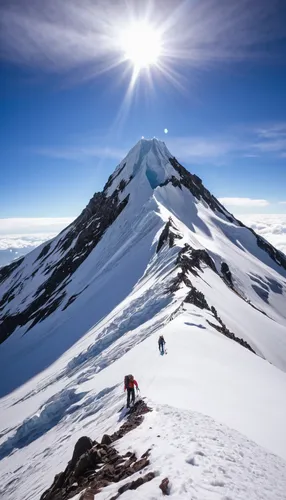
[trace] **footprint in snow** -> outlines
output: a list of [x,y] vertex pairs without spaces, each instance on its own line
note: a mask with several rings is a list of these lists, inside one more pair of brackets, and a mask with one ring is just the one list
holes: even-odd
[[214,480],[213,480],[209,483],[213,486],[216,486],[221,487],[225,486],[225,482],[221,480],[216,479]]
[[203,452],[199,450],[195,452],[196,455],[204,457],[205,456],[204,452]]
[[186,459],[186,463],[187,463],[193,466],[199,466],[199,465],[196,461],[195,457],[192,455],[190,456]]

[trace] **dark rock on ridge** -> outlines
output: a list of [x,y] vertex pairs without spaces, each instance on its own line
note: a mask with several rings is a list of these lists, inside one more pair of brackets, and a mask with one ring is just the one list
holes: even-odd
[[170,217],[168,222],[166,224],[159,238],[156,251],[158,253],[165,243],[168,241],[170,249],[174,246],[175,239],[182,239],[182,236],[178,231],[171,217]]
[[[66,500],[85,489],[87,490],[81,496],[82,500],[89,500],[104,487],[112,483],[116,483],[131,476],[137,472],[141,471],[150,465],[149,457],[150,453],[150,448],[138,459],[135,453],[129,452],[124,455],[120,455],[112,444],[142,423],[143,419],[143,415],[151,410],[143,400],[139,400],[130,410],[127,419],[119,429],[110,436],[104,435],[100,444],[86,436],[81,437],[75,445],[72,457],[65,470],[55,476],[53,483],[42,495],[40,500]],[[118,492],[114,499],[119,497],[125,491],[130,490],[134,490],[146,482],[152,480],[156,475],[152,472],[148,472],[147,474],[123,485],[118,490]]]

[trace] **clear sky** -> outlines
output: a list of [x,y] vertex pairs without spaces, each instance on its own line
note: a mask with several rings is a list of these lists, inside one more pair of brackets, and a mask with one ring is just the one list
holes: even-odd
[[[152,2],[127,1],[24,0],[11,2],[4,0],[0,8],[1,83],[0,166],[0,218],[72,217],[78,215],[95,191],[101,190],[108,176],[131,147],[143,136],[163,138],[172,153],[190,170],[201,176],[206,186],[235,213],[286,213],[286,8],[284,0],[252,0],[192,0],[183,2],[168,0]],[[137,53],[137,34],[143,29],[144,44],[154,56],[142,68]],[[126,42],[126,34],[132,38]]]

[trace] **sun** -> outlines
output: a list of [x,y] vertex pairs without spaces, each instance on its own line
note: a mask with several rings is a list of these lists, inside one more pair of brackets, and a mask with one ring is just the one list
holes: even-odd
[[154,28],[151,24],[142,21],[133,23],[122,33],[121,42],[121,46],[124,53],[125,60],[130,61],[134,67],[136,71],[140,71],[140,70],[157,64],[162,51],[162,44],[160,32]]

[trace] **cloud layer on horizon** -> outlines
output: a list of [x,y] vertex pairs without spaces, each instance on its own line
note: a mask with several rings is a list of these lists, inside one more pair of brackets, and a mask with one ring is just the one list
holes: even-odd
[[25,235],[33,235],[41,233],[57,233],[72,222],[74,219],[74,217],[46,218],[38,218],[6,218],[0,219],[0,235],[1,239],[11,237],[12,234],[16,238]]
[[266,123],[261,125],[245,126],[238,126],[219,133],[201,136],[183,137],[169,137],[167,144],[173,154],[185,161],[201,163],[221,164],[225,164],[236,158],[253,159],[268,159],[285,160],[286,156],[286,122],[279,122],[277,123]]
[[17,258],[26,254],[44,242],[54,237],[63,229],[75,219],[66,217],[64,218],[22,218],[0,219],[0,266],[6,265],[16,258]]
[[250,227],[255,231],[262,236],[278,249],[286,254],[286,214],[245,214],[238,217],[245,224]]
[[[16,258],[25,254],[32,250],[47,240],[52,238],[69,223],[72,222],[73,218],[68,218],[54,219],[12,219],[19,222],[9,222],[11,230],[14,231],[24,227],[29,230],[29,234],[18,234],[14,232],[10,234],[4,234],[1,230],[1,224],[7,231],[7,223],[3,223],[3,219],[0,219],[0,266],[6,265]],[[266,239],[278,249],[286,254],[286,214],[246,214],[237,216],[247,225],[255,230],[255,231]],[[44,225],[41,228],[43,232],[31,233],[31,220],[33,221],[34,227],[40,228],[41,220],[45,220]],[[58,228],[53,232],[44,229],[47,228]]]
[[264,199],[256,199],[240,197],[222,197],[224,198],[219,198],[220,203],[222,203],[226,208],[237,207],[265,207],[270,205],[270,202]]

